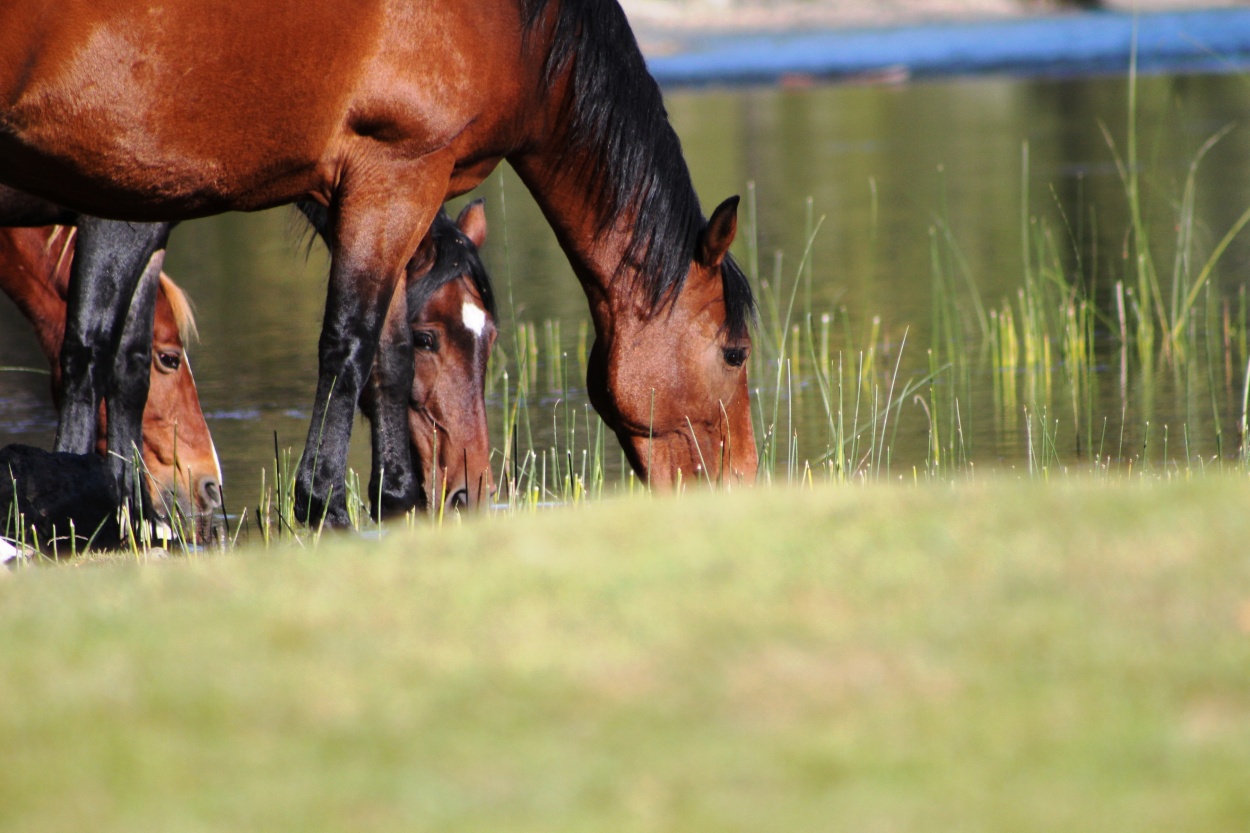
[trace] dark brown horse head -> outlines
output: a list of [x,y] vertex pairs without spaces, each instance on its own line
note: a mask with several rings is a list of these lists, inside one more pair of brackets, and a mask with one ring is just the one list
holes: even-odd
[[758,463],[751,416],[746,371],[751,345],[749,329],[749,291],[744,276],[727,253],[736,233],[737,197],[720,205],[698,234],[696,253],[683,283],[658,310],[639,303],[631,310],[617,309],[610,326],[599,326],[588,374],[588,389],[595,408],[618,436],[632,466],[660,490],[703,477],[722,484],[753,483]]
[[494,297],[477,251],[486,238],[486,219],[480,200],[467,205],[455,222],[436,222],[409,269],[407,298],[413,349],[413,376],[409,410],[409,433],[423,506],[452,508],[477,508],[487,503],[494,492],[484,395],[488,360],[496,338]]
[[190,528],[177,528],[179,524],[194,524],[196,541],[207,541],[216,532],[222,505],[222,476],[216,450],[201,408],[185,345],[196,334],[195,323],[188,300],[180,287],[162,273],[156,302],[152,346],[152,366],[148,398],[143,414],[143,461],[148,479],[149,493],[157,510],[175,522],[174,532],[184,539],[190,539]]

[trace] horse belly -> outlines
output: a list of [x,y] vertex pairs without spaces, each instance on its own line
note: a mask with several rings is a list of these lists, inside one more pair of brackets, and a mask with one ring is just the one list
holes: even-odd
[[96,216],[135,220],[177,220],[229,210],[249,210],[289,201],[310,189],[315,164],[302,157],[270,155],[260,164],[208,154],[190,155],[173,143],[164,143],[159,133],[127,131],[107,121],[81,120],[88,130],[69,136],[58,130],[27,129],[13,137],[0,135],[0,180],[14,187]]
[[[342,117],[343,79],[350,78],[360,55],[343,45],[352,35],[334,41],[340,48],[318,49],[324,40],[308,41],[308,33],[287,30],[295,16],[283,2],[237,7],[246,20],[193,22],[187,18],[198,4],[146,5],[114,0],[107,15],[86,11],[72,0],[65,0],[67,10],[55,12],[54,23],[28,34],[28,44],[11,44],[17,36],[0,34],[0,45],[9,55],[0,58],[0,181],[89,213],[132,219],[174,219],[234,208],[257,208],[304,196],[313,186],[315,172]],[[0,13],[0,26],[10,22],[19,3]],[[274,17],[267,25],[256,19],[258,8]],[[72,26],[73,12],[88,18]],[[333,4],[297,5],[332,8]]]

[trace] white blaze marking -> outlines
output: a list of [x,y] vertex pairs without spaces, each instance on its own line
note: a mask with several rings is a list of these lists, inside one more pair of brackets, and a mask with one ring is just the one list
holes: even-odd
[[486,323],[486,314],[484,310],[472,303],[467,301],[463,304],[462,311],[463,322],[466,328],[472,332],[477,336],[481,336]]

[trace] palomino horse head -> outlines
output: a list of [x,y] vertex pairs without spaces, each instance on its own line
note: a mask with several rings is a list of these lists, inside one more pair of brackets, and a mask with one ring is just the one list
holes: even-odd
[[661,490],[704,477],[721,484],[753,483],[758,463],[751,417],[746,370],[751,348],[749,325],[752,312],[750,291],[744,275],[727,253],[736,231],[737,197],[724,202],[698,232],[695,256],[683,281],[657,309],[644,300],[625,310],[618,307],[609,326],[597,322],[597,337],[588,368],[588,393],[599,414],[616,433],[632,466]]
[[[406,280],[391,305],[374,368],[374,376],[361,401],[361,408],[374,423],[383,404],[379,397],[406,391],[406,424],[412,464],[417,480],[418,507],[475,508],[486,503],[494,491],[484,396],[487,362],[496,337],[494,296],[487,273],[477,252],[486,235],[485,213],[480,200],[467,205],[455,222],[441,211],[407,267]],[[379,495],[379,465],[376,450],[370,491]],[[410,366],[412,376],[402,386],[388,383]],[[408,507],[390,506],[389,512]]]
[[220,514],[223,500],[220,464],[201,406],[184,344],[196,336],[196,328],[190,305],[184,292],[162,272],[156,301],[152,348],[152,366],[148,398],[143,413],[143,442],[142,457],[154,508],[169,521],[176,521],[173,532],[188,540],[190,529],[178,529],[178,524],[194,523],[196,541],[207,541],[220,532]]
[[[196,539],[205,542],[216,530],[222,501],[220,464],[201,408],[185,349],[185,342],[196,334],[189,302],[182,290],[162,274],[156,295],[149,396],[142,416],[143,444],[141,454],[154,510],[178,533],[189,539],[187,524],[194,523]],[[59,357],[66,319],[66,296],[76,236],[74,229],[58,226],[49,228],[0,228],[0,288],[11,297],[36,329],[36,335],[53,371],[53,398],[59,400],[60,382]],[[99,451],[104,454],[105,409],[101,406],[97,434]]]

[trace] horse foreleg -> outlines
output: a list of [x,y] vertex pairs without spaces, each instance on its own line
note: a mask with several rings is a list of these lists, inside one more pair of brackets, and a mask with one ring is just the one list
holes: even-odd
[[[407,410],[411,392],[413,368],[413,351],[411,333],[407,320],[406,294],[401,277],[390,303],[371,373],[360,396],[359,405],[370,425],[372,458],[368,494],[372,515],[375,520],[407,512],[417,504],[417,483],[407,430]],[[330,213],[318,203],[304,201],[296,204],[328,247],[332,248],[334,230],[330,225]]]
[[323,327],[319,343],[319,376],[309,433],[295,479],[295,517],[305,523],[345,526],[349,523],[345,497],[345,473],[348,447],[356,405],[371,368],[386,312],[403,270],[435,216],[443,198],[454,162],[449,154],[426,157],[391,176],[382,176],[377,168],[370,169],[368,181],[355,182],[349,171],[343,178],[337,205],[332,212],[332,262]]
[[55,450],[85,455],[95,449],[98,408],[102,397],[108,396],[108,441],[111,469],[118,483],[121,498],[130,496],[128,465],[141,446],[142,415],[150,376],[150,350],[155,297],[155,280],[150,290],[136,294],[146,274],[158,275],[171,225],[132,223],[79,217],[77,247],[72,267],[65,336],[61,351],[62,405]]
[[361,396],[361,407],[371,424],[372,462],[368,491],[374,519],[379,519],[407,512],[417,505],[417,483],[407,425],[408,405],[412,395],[413,363],[412,336],[407,317],[406,293],[401,279],[389,308],[370,377]]
[[[137,485],[148,482],[136,469],[142,466],[142,421],[150,386],[152,360],[151,355],[156,299],[165,252],[163,246],[149,258],[129,303],[105,393],[107,416],[107,441],[111,470],[118,476],[122,499],[130,498]],[[140,493],[147,497],[146,490],[140,488]]]

